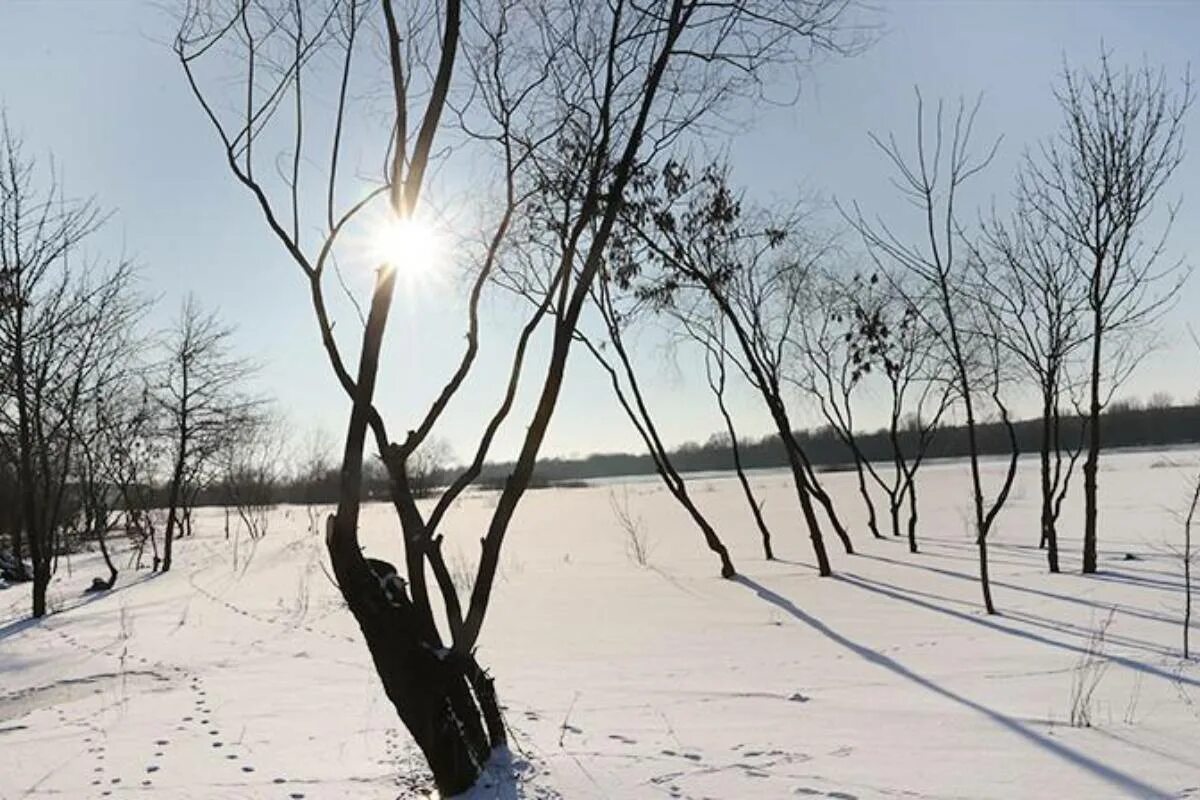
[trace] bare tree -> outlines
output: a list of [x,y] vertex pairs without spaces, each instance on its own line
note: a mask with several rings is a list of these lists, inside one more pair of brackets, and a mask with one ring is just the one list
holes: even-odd
[[132,385],[105,402],[102,412],[106,417],[107,446],[101,449],[107,482],[114,487],[123,516],[124,528],[131,550],[130,565],[139,569],[145,549],[149,544],[153,555],[152,568],[156,571],[160,563],[157,536],[161,523],[160,499],[156,479],[163,474],[167,454],[161,438],[160,407],[153,396],[149,382]]
[[108,547],[107,532],[115,524],[114,513],[121,503],[120,478],[123,463],[135,457],[134,442],[148,429],[147,394],[139,385],[140,375],[146,368],[144,339],[139,334],[138,327],[147,309],[147,303],[118,282],[100,303],[96,342],[89,355],[79,412],[72,421],[72,434],[77,441],[78,453],[73,478],[82,508],[82,533],[97,541],[109,572],[108,578],[95,578],[92,590],[108,590],[114,586],[119,572]]
[[1024,375],[1038,388],[1041,416],[1040,447],[1041,528],[1040,547],[1046,548],[1049,572],[1059,573],[1057,523],[1084,440],[1064,441],[1063,404],[1074,399],[1071,369],[1075,355],[1087,341],[1083,317],[1087,302],[1087,284],[1079,264],[1080,248],[1037,211],[1038,200],[1027,195],[1038,182],[1026,177],[1018,194],[1016,210],[1007,221],[994,214],[983,235],[983,251],[976,259],[979,296],[989,303],[998,343],[1011,354]]
[[1097,565],[1097,477],[1102,440],[1102,411],[1116,388],[1146,352],[1145,340],[1138,337],[1170,306],[1187,274],[1180,262],[1164,263],[1163,253],[1176,208],[1168,207],[1165,223],[1157,234],[1149,227],[1160,195],[1183,158],[1183,119],[1193,99],[1190,81],[1186,76],[1177,92],[1168,86],[1165,73],[1147,67],[1119,70],[1113,66],[1108,53],[1102,53],[1097,72],[1064,69],[1056,97],[1063,114],[1062,132],[1040,147],[1036,158],[1028,158],[1023,193],[1029,197],[1029,209],[1076,253],[1086,286],[1089,342],[1087,456],[1083,467],[1085,499],[1083,573],[1095,572]]
[[[1002,355],[994,338],[987,335],[988,318],[979,319],[979,303],[972,280],[971,249],[955,209],[961,187],[991,162],[999,140],[981,157],[972,156],[970,141],[978,107],[959,103],[956,112],[947,121],[941,101],[937,105],[931,133],[926,130],[926,111],[919,91],[917,95],[915,154],[908,158],[892,135],[886,140],[871,136],[897,171],[893,183],[919,211],[928,236],[921,244],[908,244],[885,221],[867,222],[857,204],[848,216],[881,268],[887,262],[910,282],[895,281],[896,290],[914,293],[910,306],[928,316],[921,320],[935,334],[953,369],[956,400],[961,403],[967,435],[974,516],[974,532],[978,548],[981,590],[987,613],[995,613],[988,574],[987,537],[1013,485],[1019,452],[1015,432],[1001,392]],[[1007,470],[993,499],[986,499],[980,463],[978,432],[982,409],[990,402],[1007,431],[1011,449]]]
[[[268,227],[305,275],[326,354],[339,383],[353,402],[343,455],[339,504],[327,530],[327,544],[340,589],[363,632],[385,690],[424,753],[440,792],[451,795],[473,785],[491,750],[507,740],[494,686],[474,657],[506,532],[529,481],[559,395],[576,324],[600,268],[632,173],[736,97],[754,90],[764,69],[796,60],[797,44],[836,49],[845,0],[763,1],[729,7],[685,0],[649,4],[500,3],[480,8],[449,0],[432,10],[410,6],[403,17],[393,2],[332,1],[316,11],[301,3],[192,1],[187,8],[175,46],[192,90],[218,134],[233,176],[254,195]],[[374,392],[397,273],[413,253],[402,245],[381,257],[354,372],[335,336],[323,280],[365,209],[383,201],[383,224],[400,233],[421,222],[430,159],[457,134],[462,147],[494,159],[500,191],[483,246],[476,251],[468,306],[467,347],[441,391],[401,441],[392,441],[374,403]],[[425,515],[417,508],[408,478],[408,463],[471,373],[479,350],[478,303],[517,228],[540,240],[541,297],[515,344],[505,394],[484,429],[473,457]],[[510,412],[530,339],[543,322],[551,328],[550,352],[518,455],[482,539],[482,553],[465,612],[440,551],[439,524],[453,501],[478,475],[496,432]],[[361,555],[357,534],[365,439],[369,429],[389,473],[392,498],[404,532],[405,572]],[[373,188],[340,176],[343,134],[364,115],[354,99],[368,95],[366,75],[387,75],[389,100],[379,157],[384,173]],[[435,574],[451,643],[444,646],[427,589],[427,568]],[[221,93],[221,69],[232,63],[239,74],[234,111]],[[319,207],[301,204],[300,183],[312,179],[323,187]],[[537,238],[529,223],[549,216],[562,226]],[[462,87],[456,126],[444,120],[454,88]],[[332,102],[312,103],[313,94],[333,86]],[[283,160],[268,142],[292,142]],[[338,197],[352,189],[358,198],[343,206]],[[282,181],[271,177],[278,163],[284,164]]]
[[636,299],[624,310],[617,309],[612,281],[603,272],[591,291],[593,302],[603,322],[605,338],[598,346],[581,330],[577,329],[575,335],[606,374],[620,405],[647,447],[656,471],[668,490],[697,526],[708,548],[718,556],[722,578],[732,578],[737,574],[727,549],[712,525],[695,504],[688,490],[686,482],[676,469],[647,404],[624,340],[625,328],[638,316],[643,304]]
[[126,261],[112,266],[77,259],[75,251],[105,220],[94,202],[67,199],[54,172],[39,171],[37,161],[24,155],[21,141],[4,120],[0,138],[0,279],[5,302],[0,309],[0,363],[4,363],[0,422],[17,481],[19,498],[18,554],[22,537],[28,545],[33,568],[32,613],[36,618],[46,614],[46,592],[64,533],[71,521],[69,488],[79,455],[78,431],[82,421],[86,388],[104,385],[102,376],[112,363],[108,351],[120,327],[128,323],[127,302],[133,271]]
[[694,326],[714,317],[728,324],[735,342],[722,351],[761,396],[773,420],[787,456],[820,574],[829,575],[831,570],[813,501],[821,505],[848,554],[854,547],[793,428],[784,395],[784,373],[792,326],[796,322],[805,274],[825,256],[827,243],[805,232],[795,214],[779,219],[758,211],[744,216],[740,200],[728,186],[725,168],[710,164],[694,176],[682,162],[669,161],[660,170],[640,176],[637,197],[627,210],[625,222],[629,229],[614,254],[616,275],[643,296],[676,315],[700,315]]
[[251,540],[259,540],[267,534],[271,509],[275,506],[284,448],[284,437],[281,418],[266,408],[261,407],[248,410],[229,432],[223,435],[216,458],[226,509],[234,509]]
[[875,505],[868,487],[868,477],[876,470],[862,450],[855,429],[855,392],[871,369],[871,364],[857,347],[863,339],[856,335],[860,327],[881,323],[863,315],[858,294],[860,281],[846,282],[827,265],[808,274],[797,286],[797,292],[803,298],[797,309],[799,323],[791,327],[792,358],[784,373],[784,378],[814,402],[829,428],[848,451],[853,462],[860,496],[867,512],[868,528],[875,538],[881,538]]
[[172,565],[173,543],[177,533],[182,533],[185,516],[203,480],[228,442],[237,440],[245,430],[257,424],[259,401],[247,395],[243,386],[254,372],[253,364],[229,352],[232,329],[223,325],[215,314],[203,311],[190,294],[182,304],[180,313],[167,337],[162,381],[155,394],[162,416],[164,440],[170,443],[171,467],[167,485],[167,514],[163,542],[162,571],[169,571]]
[[310,533],[317,534],[320,530],[320,514],[316,505],[330,502],[336,498],[337,480],[335,463],[336,442],[324,428],[317,428],[309,431],[305,436],[295,461],[293,473],[293,487],[299,490],[298,500],[304,504]]
[[443,439],[430,437],[411,455],[408,469],[412,490],[417,497],[434,496],[437,488],[444,485],[447,477],[450,473],[453,456],[448,442]]
[[849,300],[853,324],[849,330],[851,358],[860,372],[881,375],[887,387],[888,405],[887,435],[891,453],[892,471],[888,477],[867,461],[868,473],[887,496],[892,535],[901,536],[902,509],[906,499],[908,504],[906,528],[910,552],[918,552],[917,528],[918,510],[916,477],[940,424],[952,401],[953,385],[947,374],[948,362],[935,332],[926,325],[929,312],[922,313],[913,305],[914,299],[906,292],[896,290],[896,279],[880,280],[876,274],[865,280],[856,274]]
[[767,525],[762,512],[763,503],[756,498],[744,468],[738,434],[725,398],[728,380],[726,337],[726,326],[719,317],[708,325],[698,326],[684,316],[679,319],[691,338],[700,343],[704,351],[706,380],[713,394],[726,429],[727,440],[738,480],[759,532],[765,559],[774,560],[770,529]]

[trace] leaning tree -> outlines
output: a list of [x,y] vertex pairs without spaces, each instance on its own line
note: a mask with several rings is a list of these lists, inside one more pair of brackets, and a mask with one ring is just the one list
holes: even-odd
[[802,213],[773,214],[757,209],[743,210],[742,200],[729,183],[725,166],[714,162],[694,171],[683,161],[670,160],[660,168],[641,172],[622,220],[623,228],[612,266],[614,280],[675,315],[691,315],[690,327],[702,326],[705,319],[716,318],[729,327],[732,341],[722,345],[722,351],[762,398],[784,448],[821,576],[832,574],[815,505],[820,505],[847,553],[853,553],[853,544],[793,427],[785,395],[787,359],[791,356],[792,326],[798,323],[799,310],[806,302],[807,277],[829,255],[830,241],[807,227]]
[[[506,532],[530,479],[560,392],[577,322],[605,255],[631,176],[739,97],[756,90],[770,69],[793,63],[811,49],[839,48],[847,0],[759,0],[729,5],[687,0],[632,2],[464,5],[460,0],[401,6],[391,0],[328,0],[319,4],[274,0],[191,0],[174,44],[189,85],[220,140],[231,174],[252,194],[267,226],[305,278],[325,356],[353,406],[345,439],[338,506],[327,527],[327,545],[340,590],[363,633],[385,691],[426,758],[440,792],[450,795],[474,785],[492,749],[505,745],[505,728],[491,678],[478,665],[476,653]],[[393,440],[374,398],[397,275],[413,264],[440,186],[430,179],[431,166],[441,156],[469,165],[486,231],[477,246],[464,245],[460,260],[470,266],[465,349],[423,414]],[[452,401],[465,390],[487,333],[479,326],[479,300],[516,237],[541,244],[531,265],[540,294],[512,348],[508,380],[466,466],[424,513],[416,504],[408,465]],[[456,497],[477,477],[497,431],[509,416],[535,331],[549,328],[549,346],[517,457],[482,536],[479,564],[465,609],[441,553],[439,526]],[[404,572],[360,553],[358,526],[363,460],[368,430],[388,472],[390,497],[403,530]],[[343,325],[336,336],[326,279],[341,257],[356,260],[352,248],[383,228],[389,247],[380,254],[353,366]],[[429,571],[435,579],[447,625],[439,630],[428,585]],[[352,143],[360,170],[345,167]],[[383,165],[374,179],[362,175],[368,164]]]
[[706,545],[718,558],[722,577],[732,578],[737,575],[731,556],[712,524],[697,506],[683,477],[675,466],[648,403],[626,341],[627,329],[645,313],[644,301],[640,298],[622,298],[606,274],[602,273],[594,285],[591,294],[594,306],[601,321],[604,338],[597,343],[583,330],[576,330],[576,336],[606,375],[620,406],[646,446],[656,471],[670,494],[685,511],[699,530]]

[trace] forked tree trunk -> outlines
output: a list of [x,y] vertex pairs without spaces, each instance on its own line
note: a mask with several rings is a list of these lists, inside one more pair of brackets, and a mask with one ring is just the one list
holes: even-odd
[[[807,491],[823,508],[837,536],[841,542],[847,554],[854,554],[853,545],[845,528],[837,515],[831,499],[818,480],[814,467],[790,428],[790,422],[786,420],[786,415],[782,415],[787,424],[781,428],[786,450],[802,465]],[[774,387],[776,402],[783,408],[783,402],[778,393],[778,388]]]
[[810,539],[817,562],[819,574],[823,576],[830,576],[832,572],[819,523],[812,503],[809,484],[803,466],[798,457],[789,446],[785,445],[801,509],[810,533]]
[[[395,270],[380,270],[364,334],[353,407],[343,457],[337,513],[327,523],[326,544],[341,594],[358,622],[387,696],[425,757],[439,791],[446,796],[463,792],[475,784],[491,752],[480,703],[489,710],[488,730],[504,730],[491,684],[474,665],[470,681],[461,657],[443,646],[430,620],[421,618],[393,569],[376,572],[361,553],[358,541],[358,522],[361,499],[364,442],[371,409],[384,330],[394,288]],[[420,547],[412,537],[416,532],[406,530],[407,547]],[[481,702],[472,695],[471,683],[481,686]],[[424,554],[419,562],[424,569]]]
[[427,641],[410,603],[402,596],[385,594],[384,585],[363,557],[355,541],[338,535],[335,518],[330,519],[326,542],[340,590],[359,625],[388,698],[425,757],[439,791],[446,797],[463,792],[475,784],[491,752],[490,738],[484,726],[481,704],[490,705],[496,718],[500,715],[493,691],[477,702],[465,670],[450,651]]
[[846,530],[837,514],[829,495],[819,483],[812,467],[805,459],[805,466],[809,478],[809,485],[812,496],[821,504],[838,538],[842,544],[847,554],[854,554],[853,544]]
[[901,492],[894,494],[891,500],[889,500],[889,510],[891,521],[892,536],[896,538],[901,537],[901,510],[904,499],[903,489]]

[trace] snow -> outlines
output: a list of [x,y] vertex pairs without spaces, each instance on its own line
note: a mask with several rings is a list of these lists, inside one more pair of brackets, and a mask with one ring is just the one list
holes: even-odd
[[[731,477],[703,477],[691,487],[730,547],[742,577],[726,582],[686,516],[656,484],[635,481],[622,488],[651,545],[648,567],[633,564],[610,504],[611,486],[533,491],[524,500],[508,538],[478,657],[493,672],[512,732],[512,753],[498,753],[471,798],[923,798],[1200,797],[1200,663],[1180,661],[1182,594],[1178,546],[1186,485],[1200,469],[1200,451],[1112,453],[1101,464],[1101,575],[1079,576],[1079,502],[1064,510],[1062,575],[1048,575],[1037,547],[1037,464],[1027,459],[992,541],[993,588],[1000,616],[982,614],[969,529],[968,476],[962,463],[929,464],[920,483],[923,553],[911,556],[900,540],[870,540],[851,472],[825,476],[862,553],[849,557],[828,537],[836,578],[817,578],[787,474],[755,473],[780,561],[765,563],[739,486]],[[220,509],[198,511],[196,535],[177,544],[175,570],[162,577],[124,570],[113,593],[82,594],[92,577],[104,573],[98,554],[83,554],[62,565],[51,592],[52,615],[40,623],[27,622],[28,584],[0,590],[0,797],[305,798],[423,798],[432,793],[418,755],[380,689],[361,638],[329,579],[321,537],[302,508],[281,508],[259,543],[225,541]],[[495,493],[464,495],[446,520],[446,549],[453,574],[468,575]],[[1069,726],[1072,690],[1093,636],[1111,612],[1092,701],[1092,727]],[[387,505],[371,505],[362,514],[368,554],[400,564],[396,524]]]

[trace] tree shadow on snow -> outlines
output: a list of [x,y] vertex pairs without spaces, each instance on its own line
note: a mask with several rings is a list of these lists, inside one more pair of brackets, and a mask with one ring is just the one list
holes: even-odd
[[[1148,565],[1151,559],[1162,554],[1152,551],[1101,551],[1099,555],[1099,570],[1085,577],[1096,579],[1121,581],[1153,588],[1176,591],[1184,589],[1177,572],[1155,569]],[[1023,545],[989,542],[988,546],[993,555],[990,559],[991,563],[1045,570],[1046,551],[1030,545]],[[962,551],[971,559],[977,551],[977,546],[973,541],[967,542],[925,536],[922,545],[934,545],[955,551]],[[939,553],[934,550],[923,549],[922,554],[961,562],[961,557],[952,553]],[[1024,557],[1022,561],[1010,560],[999,560],[994,557],[995,550]],[[1063,563],[1072,558],[1072,554],[1064,553],[1060,548],[1060,559]],[[1112,569],[1111,565],[1120,564],[1126,571]],[[1125,558],[1130,554],[1135,555],[1133,559]],[[1073,574],[1065,569],[1063,574]]]
[[[1172,798],[1171,794],[1113,768],[1031,729],[1019,721],[946,688],[919,674],[892,658],[851,640],[811,615],[803,611],[787,598],[744,576],[738,576],[734,580],[752,590],[760,597],[866,661],[881,667],[927,690],[976,712],[1041,748],[1067,762],[1083,769],[1126,794],[1143,798]],[[1002,626],[994,626],[1009,632],[1020,633]]]
[[[926,591],[899,586],[877,579],[871,579],[843,571],[834,577],[861,588],[907,599],[932,610],[945,610],[941,604],[966,606],[976,613],[965,615],[973,620],[978,620],[979,602],[952,598]],[[1054,620],[1027,611],[1015,609],[1006,609],[997,615],[1035,628],[1039,628],[1055,633],[1074,636],[1085,642],[1089,641],[1094,634],[1094,629],[1059,620]],[[1142,651],[1150,655],[1170,658],[1175,655],[1175,651],[1157,643],[1108,631],[1105,638],[1107,642],[1120,646]],[[1128,613],[1124,607],[1085,603],[1096,611],[1106,611],[1111,607],[1122,613]],[[1178,626],[1178,621],[1162,619],[1174,626]],[[924,598],[932,603],[919,602],[917,598]],[[1004,627],[1009,632],[1018,632]],[[1071,646],[1060,642],[1064,646]]]
[[[909,590],[881,582],[843,573],[834,576],[835,580],[875,593],[999,632],[1047,645],[1083,656],[1090,654],[1087,646],[1052,639],[1040,634],[1007,625],[1000,621],[1004,615],[981,616],[954,610],[912,596]],[[1174,683],[1200,687],[1200,680],[1131,658],[1104,652],[1101,657],[1132,670],[1144,673]],[[1105,638],[1117,642],[1114,637]]]
[[[1105,609],[1115,606],[1121,613],[1149,621],[1177,625],[1179,621],[1143,609],[1139,607],[1121,603],[1103,604],[1081,597],[1024,586],[993,577],[989,580],[992,587],[999,587],[1004,589],[1097,609]],[[977,575],[944,568],[931,565],[870,554],[860,554],[862,558],[923,571],[975,584],[979,583]],[[1096,574],[1089,577],[1102,577]]]
[[30,617],[16,618],[0,626],[0,641],[17,634],[40,623],[42,619]]
[[[152,573],[136,576],[120,583],[111,589],[97,592],[83,592],[53,611],[40,618],[30,617],[19,617],[0,624],[0,641],[62,615],[115,595],[127,589],[153,579],[163,573]],[[18,586],[28,586],[31,584],[23,583]]]

